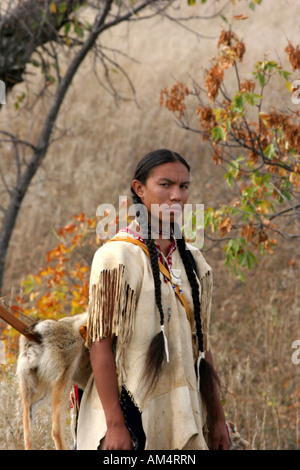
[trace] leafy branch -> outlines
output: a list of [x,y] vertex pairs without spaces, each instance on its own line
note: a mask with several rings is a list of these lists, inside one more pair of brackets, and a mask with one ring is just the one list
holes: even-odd
[[[240,78],[239,65],[246,52],[246,46],[231,29],[221,31],[217,47],[217,58],[213,59],[212,66],[206,72],[204,83],[200,85],[194,80],[191,88],[181,82],[176,83],[171,87],[165,87],[161,92],[160,105],[164,106],[176,116],[177,124],[186,130],[198,133],[211,148],[213,162],[224,169],[224,178],[228,186],[227,194],[229,201],[216,208],[209,207],[205,212],[205,228],[213,234],[219,233],[219,239],[206,235],[212,246],[223,241],[226,258],[225,264],[244,280],[243,267],[251,269],[258,260],[255,251],[261,254],[272,253],[280,239],[300,239],[299,221],[300,193],[300,130],[299,113],[291,111],[288,107],[285,111],[274,109],[270,111],[264,109],[264,97],[276,75],[283,81],[284,89],[292,93],[291,72],[283,69],[279,63],[265,58],[255,64],[251,79]],[[289,44],[286,49],[294,70],[300,63],[300,49]],[[236,83],[235,91],[228,92],[225,81],[230,68]],[[197,118],[197,125],[191,123],[190,115]]]

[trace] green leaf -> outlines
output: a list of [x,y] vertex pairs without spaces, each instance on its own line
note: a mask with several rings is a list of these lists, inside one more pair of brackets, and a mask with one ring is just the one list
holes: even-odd
[[68,3],[64,2],[59,6],[59,12],[62,13],[66,12],[67,8],[67,4]]
[[292,196],[288,190],[284,189],[283,188],[282,192],[287,199],[290,200],[292,199]]
[[265,79],[264,75],[262,73],[258,72],[257,75],[258,80],[259,78],[259,82],[261,86],[264,86],[266,82]]
[[229,119],[225,122],[227,129],[228,133],[231,129],[231,126],[232,124],[230,119]]
[[257,259],[252,253],[248,251],[246,256],[247,266],[249,270],[251,270],[255,262],[256,263],[257,263]]
[[87,31],[91,31],[92,30],[92,26],[91,23],[90,23],[87,21],[85,21],[85,28]]
[[231,106],[231,110],[240,114],[243,112],[244,108],[244,99],[242,93],[237,93],[232,101]]
[[284,70],[278,69],[278,73],[283,76],[285,80],[289,80],[288,79],[291,74],[292,73]]
[[74,31],[78,36],[78,37],[82,38],[84,36],[84,32],[82,27],[78,24],[74,24]]
[[234,180],[233,176],[231,172],[227,172],[225,175],[226,180],[229,187],[232,188],[232,185]]
[[55,83],[56,82],[56,78],[55,77],[51,75],[47,75],[46,78],[47,82],[51,83]]
[[268,68],[270,72],[273,72],[273,70],[278,68],[278,63],[273,61],[268,61],[266,64],[266,68]]
[[40,66],[40,62],[34,59],[32,59],[31,62],[34,67],[39,67]]
[[245,282],[245,277],[241,270],[238,271],[238,276],[242,282]]
[[65,35],[69,35],[68,34],[70,31],[71,26],[71,22],[69,22],[65,24],[64,29]]
[[273,143],[270,144],[265,148],[264,152],[265,156],[271,160],[276,154],[276,149]]
[[217,121],[221,120],[220,119],[221,114],[223,110],[222,108],[214,108],[213,110],[213,114],[214,114]]
[[231,253],[232,254],[236,257],[238,250],[239,252],[240,246],[239,242],[235,239],[231,239],[227,244],[225,248],[226,248],[227,253]]
[[217,222],[215,217],[214,210],[211,206],[210,208],[206,209],[204,215],[204,227],[206,227],[210,226],[213,233],[217,228]]
[[225,141],[226,139],[226,133],[224,129],[220,126],[215,126],[211,131],[212,136],[213,140],[217,142],[217,141],[222,140],[220,141]]
[[32,275],[28,275],[26,279],[22,282],[22,286],[25,287],[24,292],[25,294],[29,294],[35,287],[35,283],[34,278]]
[[246,93],[244,94],[247,101],[247,102],[253,106],[262,99],[262,96],[254,93]]

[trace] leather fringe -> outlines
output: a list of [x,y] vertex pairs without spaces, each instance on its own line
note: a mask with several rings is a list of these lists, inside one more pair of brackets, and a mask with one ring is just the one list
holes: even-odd
[[129,342],[133,331],[136,306],[136,296],[134,290],[130,288],[124,277],[125,266],[120,264],[118,268],[110,269],[105,269],[100,272],[98,283],[91,286],[90,290],[89,311],[87,326],[86,346],[90,348],[93,341],[98,341],[108,336],[118,336],[118,345],[115,358],[118,376],[120,386],[122,383],[122,367],[124,354],[126,346]]

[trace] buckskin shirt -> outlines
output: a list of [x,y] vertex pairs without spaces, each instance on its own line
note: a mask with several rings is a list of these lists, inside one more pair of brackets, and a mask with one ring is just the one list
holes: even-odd
[[[115,357],[119,388],[125,387],[134,403],[141,413],[143,427],[146,437],[146,450],[196,450],[207,449],[205,437],[205,424],[206,414],[205,407],[197,387],[197,379],[194,367],[199,353],[197,346],[196,326],[193,316],[193,304],[190,285],[177,246],[170,247],[168,260],[173,268],[181,271],[181,288],[189,310],[189,314],[169,281],[160,272],[162,306],[165,313],[164,327],[168,343],[169,362],[164,361],[160,378],[152,392],[147,396],[141,384],[141,378],[149,345],[156,334],[160,331],[159,312],[156,305],[153,276],[149,257],[141,247],[124,240],[115,240],[105,244],[95,253],[91,269],[89,311],[86,346],[90,347],[92,343],[105,337],[111,329],[116,338]],[[106,424],[104,412],[94,382],[92,374],[83,395],[78,418],[77,450],[96,449],[106,433]],[[199,278],[202,326],[205,350],[209,350],[209,326],[212,290],[212,271],[199,250],[187,244],[196,262]],[[136,239],[135,233],[136,223],[134,221],[124,235]],[[167,312],[171,312],[169,322]]]

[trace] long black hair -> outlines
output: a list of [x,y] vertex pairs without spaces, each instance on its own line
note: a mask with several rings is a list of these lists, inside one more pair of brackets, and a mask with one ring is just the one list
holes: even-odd
[[[146,213],[143,209],[142,202],[140,198],[131,186],[133,203],[139,205],[136,214],[137,221],[139,222],[149,252],[154,282],[156,303],[160,316],[160,325],[164,326],[164,314],[161,299],[161,284],[157,250],[156,245],[151,236],[151,230]],[[196,326],[199,351],[203,352],[203,338],[201,318],[201,308],[199,287],[190,250],[186,247],[186,243],[182,234],[176,239],[179,252],[191,287],[194,309],[194,315]],[[174,162],[181,162],[190,173],[190,167],[184,158],[177,153],[166,149],[160,149],[149,153],[142,158],[137,166],[133,179],[145,184],[152,170],[156,167],[165,163]],[[164,340],[163,333],[161,330],[153,339],[148,350],[143,378],[147,381],[148,392],[153,389],[157,382],[161,371],[164,358]],[[213,397],[213,380],[219,385],[219,380],[212,366],[203,358],[200,363],[200,390],[207,405],[210,404]],[[172,224],[173,234],[178,233],[174,228],[174,224]]]

